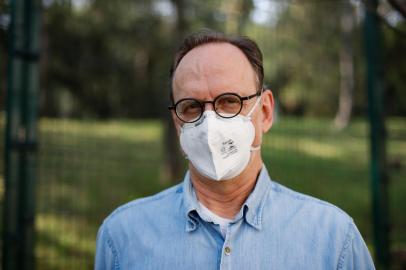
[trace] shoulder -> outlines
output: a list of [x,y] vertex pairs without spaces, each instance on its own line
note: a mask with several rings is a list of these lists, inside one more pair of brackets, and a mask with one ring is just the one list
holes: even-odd
[[280,184],[272,180],[271,191],[271,196],[274,196],[274,199],[284,201],[289,201],[292,205],[292,203],[297,207],[303,207],[310,208],[314,210],[319,210],[325,212],[331,212],[343,218],[344,219],[351,220],[351,218],[348,214],[338,207],[330,203],[308,195],[295,191]]
[[352,218],[337,206],[322,200],[294,191],[275,182],[272,182],[271,189],[268,198],[268,214],[267,219],[269,224],[273,224],[276,229],[283,232],[286,239],[295,239],[295,245],[305,247],[315,253],[325,258],[334,265],[338,264],[340,255],[351,243],[354,236],[354,228],[356,228]]
[[110,214],[103,222],[99,229],[97,237],[96,259],[95,260],[96,265],[95,269],[104,269],[106,265],[111,269],[118,269],[119,262],[126,256],[129,247],[133,247],[133,252],[135,247],[157,237],[160,233],[159,229],[167,229],[168,226],[156,227],[157,224],[173,224],[173,220],[178,220],[181,210],[182,184],[177,185],[152,196],[134,200],[119,207]]
[[111,230],[118,226],[119,227],[127,226],[130,224],[135,227],[138,221],[146,222],[150,219],[157,218],[161,218],[169,213],[169,212],[174,214],[174,209],[180,209],[180,207],[176,207],[176,205],[180,206],[182,200],[181,199],[183,191],[182,188],[182,184],[178,184],[154,195],[134,200],[119,207],[110,214],[104,221],[102,226],[107,227]]
[[270,215],[275,219],[279,219],[286,226],[298,231],[305,232],[313,238],[328,236],[332,240],[343,243],[348,235],[354,223],[352,218],[348,214],[338,207],[330,203],[292,190],[276,182],[272,182],[271,189],[268,199],[268,204],[270,211]]
[[[364,241],[353,220],[348,214],[338,207],[330,203],[292,190],[276,182],[272,182],[266,206],[267,208],[267,221],[270,226],[277,229],[284,239],[294,239],[294,246],[305,247],[314,254],[318,254],[337,269],[374,269],[373,263]],[[327,269],[321,265],[320,269]]]

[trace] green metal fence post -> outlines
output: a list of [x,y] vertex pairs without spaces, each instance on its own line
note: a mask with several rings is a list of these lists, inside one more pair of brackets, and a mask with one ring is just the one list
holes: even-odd
[[378,4],[378,0],[366,0],[366,14],[364,23],[367,73],[368,111],[370,125],[371,169],[372,207],[373,215],[374,235],[375,255],[377,268],[382,269],[390,269],[390,264],[389,222],[388,203],[388,178],[386,160],[386,134],[384,116],[384,99],[383,70],[380,45],[381,37],[378,20],[376,13]]
[[34,225],[36,162],[37,118],[37,109],[39,78],[39,70],[38,63],[39,57],[40,21],[41,0],[16,0],[10,1],[11,9],[11,24],[9,30],[7,102],[5,157],[5,186],[3,240],[3,269],[35,269],[34,242],[35,232]]

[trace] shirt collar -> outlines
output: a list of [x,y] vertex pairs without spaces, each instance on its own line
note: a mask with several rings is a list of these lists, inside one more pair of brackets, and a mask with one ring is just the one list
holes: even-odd
[[194,191],[193,192],[193,187],[191,182],[190,179],[190,173],[191,172],[187,171],[184,178],[183,185],[183,198],[185,210],[186,220],[186,231],[192,231],[196,229],[198,222],[197,211],[198,205],[198,201]]
[[266,202],[266,198],[269,193],[271,186],[271,180],[269,176],[268,172],[265,166],[263,166],[260,172],[254,189],[249,196],[243,205],[243,206],[238,215],[244,216],[248,224],[255,228],[259,230],[262,228],[262,219],[263,209]]
[[[266,196],[269,192],[271,185],[271,180],[264,165],[260,172],[254,189],[248,197],[234,220],[238,220],[243,217],[249,225],[259,230],[262,228],[262,214],[266,199]],[[190,174],[188,170],[184,178],[183,185],[183,198],[185,210],[186,222],[186,231],[192,231],[196,229],[199,221],[197,212],[198,206],[198,201],[190,179]]]

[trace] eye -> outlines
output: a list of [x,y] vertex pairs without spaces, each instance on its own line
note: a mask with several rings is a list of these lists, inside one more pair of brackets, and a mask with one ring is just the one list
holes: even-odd
[[196,111],[196,110],[200,110],[200,105],[197,101],[189,100],[185,102],[182,102],[181,107],[182,114],[183,113],[192,113]]
[[223,96],[222,96],[217,99],[216,102],[216,106],[220,108],[223,107],[235,106],[239,106],[241,103],[240,99],[236,96],[234,95],[228,94]]
[[224,101],[222,101],[226,104],[232,105],[239,104],[240,102],[240,101],[237,97],[233,96],[226,96],[228,97],[224,97]]
[[176,112],[179,117],[183,120],[187,122],[197,118],[199,117],[202,111],[202,108],[200,102],[194,99],[186,99],[177,103],[176,108]]

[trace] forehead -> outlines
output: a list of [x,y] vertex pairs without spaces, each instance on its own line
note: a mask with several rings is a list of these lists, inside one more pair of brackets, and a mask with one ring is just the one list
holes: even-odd
[[187,53],[180,62],[174,74],[172,85],[175,100],[186,97],[207,98],[212,98],[224,92],[235,92],[242,95],[255,91],[256,82],[256,75],[249,61],[242,51],[237,47],[228,43],[210,43],[196,47]]

